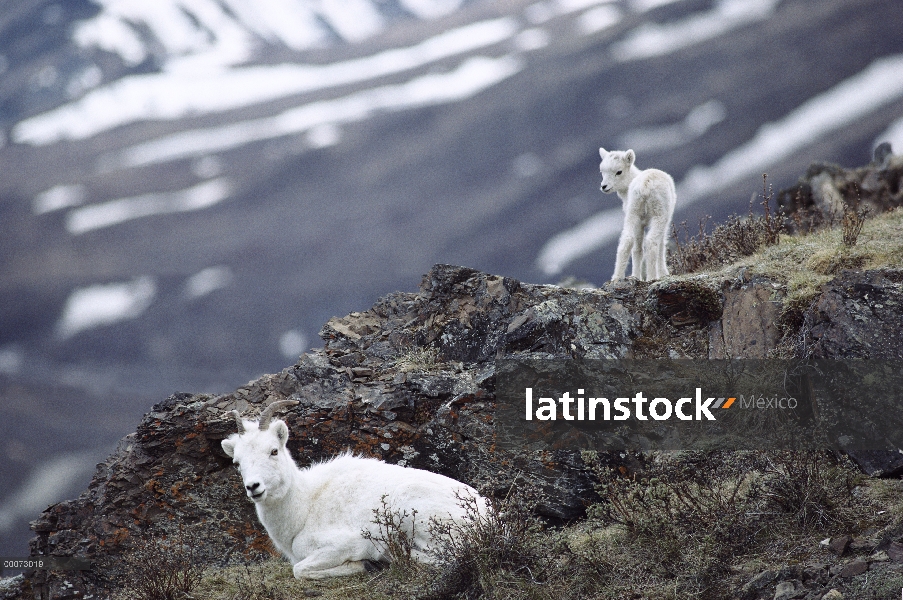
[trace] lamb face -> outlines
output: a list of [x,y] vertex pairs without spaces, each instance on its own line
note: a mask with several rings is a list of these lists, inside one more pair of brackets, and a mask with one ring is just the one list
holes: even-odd
[[635,160],[635,155],[633,150],[608,152],[604,148],[600,148],[600,156],[602,160],[600,164],[600,172],[602,176],[601,191],[608,193],[626,190],[629,184],[631,169]]

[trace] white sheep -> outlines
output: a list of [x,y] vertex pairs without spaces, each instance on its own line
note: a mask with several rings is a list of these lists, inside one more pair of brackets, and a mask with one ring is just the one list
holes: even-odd
[[[237,423],[239,432],[222,441],[222,447],[240,470],[247,495],[255,504],[257,515],[276,547],[293,565],[294,577],[316,579],[354,574],[367,570],[368,562],[383,563],[390,559],[382,544],[375,543],[383,534],[374,522],[374,509],[382,509],[384,504],[398,515],[406,515],[401,531],[413,532],[412,557],[422,562],[431,562],[430,520],[462,520],[468,502],[475,502],[480,514],[487,510],[488,504],[472,487],[432,472],[389,464],[379,460],[344,454],[304,469],[298,468],[286,447],[289,431],[284,421],[272,419],[275,410],[298,402],[283,400],[269,404],[256,422],[242,419],[237,411],[231,411]],[[371,540],[361,534],[369,531]]]
[[[617,250],[613,280],[624,279],[628,256],[632,259],[632,276],[642,280],[659,279],[669,274],[666,258],[667,237],[676,203],[676,189],[672,177],[663,171],[655,169],[640,170],[635,165],[635,154],[633,150],[609,152],[600,147],[600,170],[602,177],[601,190],[606,193],[616,192],[622,201],[625,219]],[[648,226],[648,231],[644,237],[644,229]],[[643,270],[645,262],[645,277]]]

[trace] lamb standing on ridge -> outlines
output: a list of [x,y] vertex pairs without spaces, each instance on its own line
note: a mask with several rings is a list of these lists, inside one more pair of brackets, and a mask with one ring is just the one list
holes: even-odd
[[[676,193],[674,181],[670,175],[657,169],[640,170],[635,165],[635,154],[633,150],[609,152],[600,147],[600,171],[602,175],[601,191],[608,193],[615,191],[622,200],[625,218],[618,246],[613,280],[624,279],[629,254],[632,260],[632,276],[642,280],[659,279],[669,274],[666,261],[666,241],[676,203]],[[648,230],[644,238],[644,230],[647,226]]]
[[284,400],[271,403],[261,414],[258,422],[243,420],[237,411],[232,411],[239,431],[221,442],[223,448],[240,470],[247,495],[255,504],[257,515],[275,545],[292,563],[294,577],[316,579],[365,572],[368,561],[385,562],[389,560],[385,549],[363,537],[362,532],[369,531],[375,541],[381,533],[374,521],[374,509],[382,508],[382,498],[391,510],[407,513],[402,531],[414,531],[412,557],[422,562],[430,562],[430,519],[460,521],[465,515],[464,505],[471,498],[480,512],[488,510],[488,504],[473,488],[447,477],[427,471],[388,464],[378,460],[345,454],[304,469],[298,468],[285,445],[290,431],[284,421],[272,419],[276,410],[298,402]]

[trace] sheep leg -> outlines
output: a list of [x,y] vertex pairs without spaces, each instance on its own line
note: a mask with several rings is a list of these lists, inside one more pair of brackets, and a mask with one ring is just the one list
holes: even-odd
[[342,576],[365,572],[367,560],[378,560],[380,556],[374,555],[372,543],[366,540],[359,534],[344,534],[332,531],[328,542],[313,544],[316,549],[308,554],[299,548],[296,556],[306,554],[304,558],[293,565],[293,571],[295,578],[320,579],[330,577]]
[[646,260],[646,280],[656,280],[668,275],[666,259],[666,243],[668,220],[658,217],[652,219],[644,243],[643,253]]
[[[648,279],[648,257],[644,254],[643,241],[643,223],[638,219],[632,219],[627,223],[625,223],[625,228],[629,226],[633,229],[632,234],[633,243],[631,251],[631,276],[641,281]],[[644,276],[644,262],[646,262],[645,266],[646,276]]]
[[328,549],[309,556],[293,565],[293,574],[296,579],[319,579],[350,575],[367,571],[365,560],[347,560],[348,552],[337,549]]
[[632,272],[632,276],[637,277],[642,271],[641,265],[642,261],[642,250],[640,245],[642,238],[642,223],[633,218],[629,215],[626,215],[617,250],[615,269],[612,280],[619,280],[624,278],[626,270],[628,258],[632,258],[633,263]]

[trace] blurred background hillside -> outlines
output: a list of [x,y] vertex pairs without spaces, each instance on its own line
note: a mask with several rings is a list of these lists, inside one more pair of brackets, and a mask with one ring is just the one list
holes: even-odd
[[394,290],[413,291],[433,263],[454,263],[537,283],[555,283],[570,275],[599,285],[610,277],[621,216],[620,200],[598,190],[598,148],[637,150],[639,166],[665,169],[678,181],[677,222],[746,211],[766,171],[776,190],[795,181],[812,161],[864,165],[879,140],[903,149],[903,16],[898,0],[374,0],[16,0],[0,7],[0,555],[24,555],[31,535],[26,526],[46,505],[84,490],[94,466],[152,405],[175,391],[225,393],[263,373],[279,371],[319,341],[316,333],[329,317],[368,308],[378,297]]

